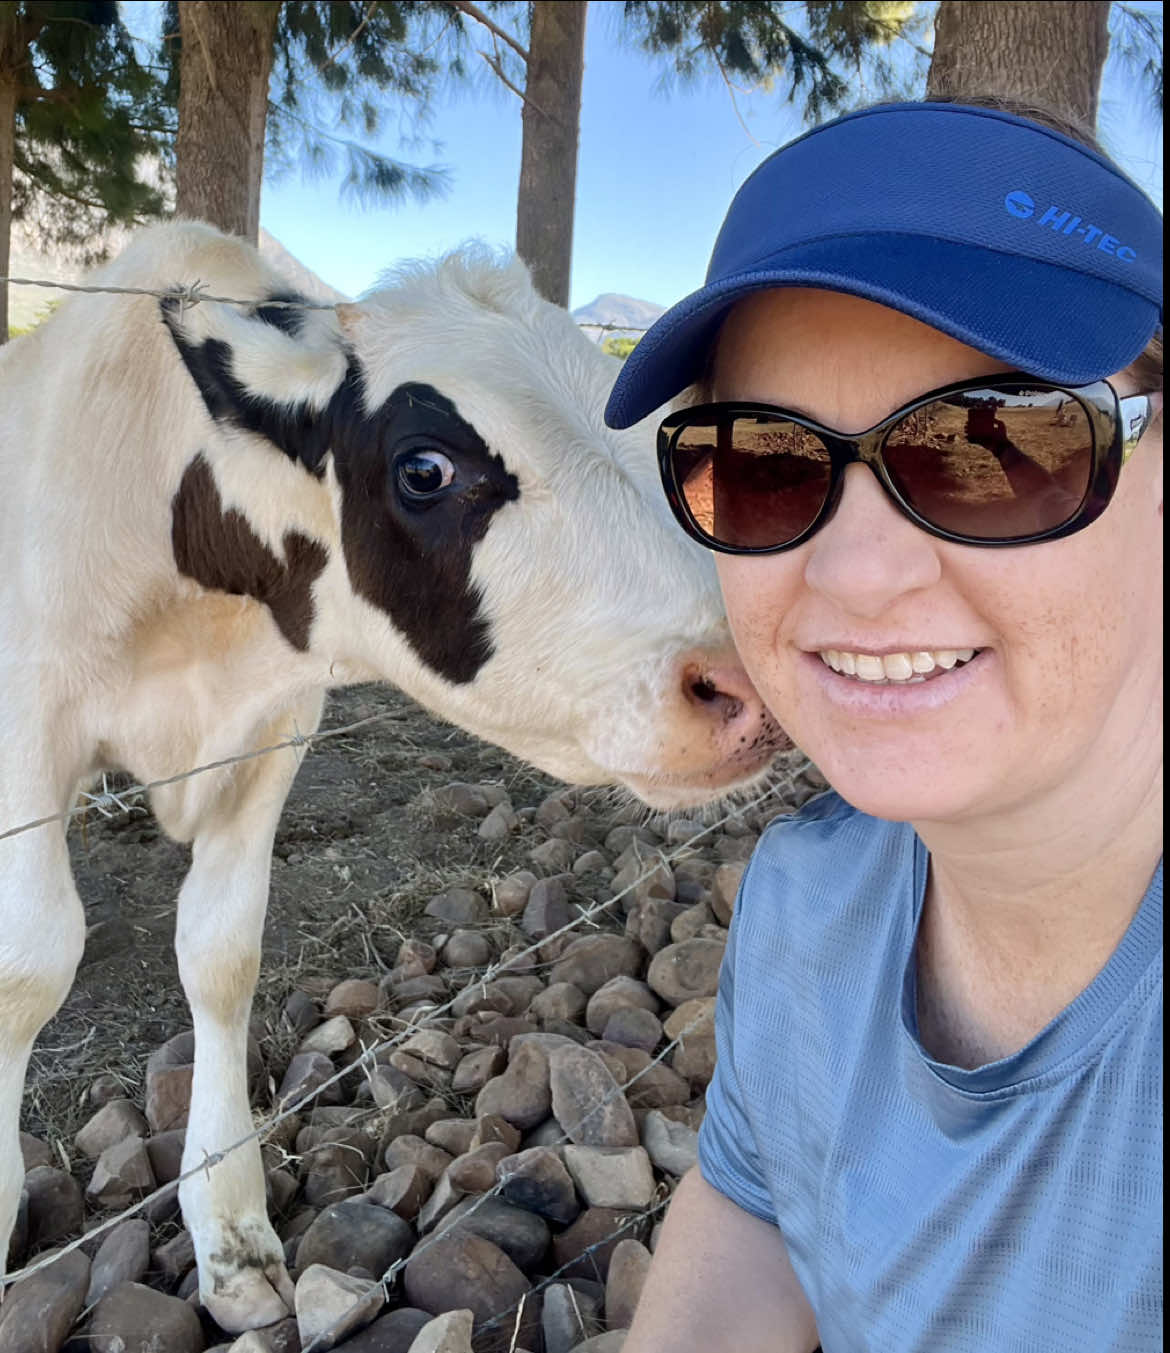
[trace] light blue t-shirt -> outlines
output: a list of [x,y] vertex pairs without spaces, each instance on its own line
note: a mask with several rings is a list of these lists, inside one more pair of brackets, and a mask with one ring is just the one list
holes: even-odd
[[700,1166],[705,1179],[744,1209],[779,1226],[816,1319],[825,1353],[1137,1353],[1162,1349],[1162,867],[1115,953],[1088,988],[1021,1051],[972,1071],[936,1062],[917,1040],[914,940],[926,879],[927,853],[911,827],[868,818],[828,793],[766,831],[745,874],[721,975],[717,1009],[717,1065],[700,1138]]

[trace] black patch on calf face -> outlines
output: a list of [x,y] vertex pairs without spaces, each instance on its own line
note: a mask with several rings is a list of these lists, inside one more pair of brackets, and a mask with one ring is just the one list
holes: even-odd
[[286,531],[282,540],[286,560],[280,560],[253,531],[245,515],[234,509],[224,510],[216,482],[207,461],[199,454],[188,466],[172,502],[172,547],[178,571],[206,588],[254,598],[268,607],[284,638],[297,650],[307,651],[313,615],[312,583],[325,567],[328,555],[323,545],[295,530]]
[[294,291],[272,293],[264,302],[257,305],[253,313],[258,319],[290,336],[297,337],[304,327],[305,311],[297,307],[306,304],[307,298]]
[[[329,421],[322,410],[315,410],[307,404],[281,405],[248,390],[233,374],[231,345],[219,339],[207,339],[198,344],[192,343],[179,327],[180,299],[169,296],[160,302],[163,317],[186,367],[195,382],[212,418],[264,437],[290,458],[320,476],[328,446]],[[304,313],[277,307],[266,314],[256,311],[257,317],[287,333],[299,333]],[[296,316],[295,331],[288,320],[274,317]]]
[[[496,510],[519,497],[518,482],[470,424],[459,416],[453,403],[428,384],[400,385],[379,409],[367,413],[362,402],[360,373],[353,364],[333,403],[331,445],[342,496],[342,544],[353,590],[387,614],[424,663],[453,684],[470,682],[493,653],[490,626],[481,611],[481,595],[470,579],[473,546],[484,537]],[[412,495],[404,481],[404,463],[417,464],[420,457],[426,462],[447,461],[455,473],[450,484],[424,496]]]

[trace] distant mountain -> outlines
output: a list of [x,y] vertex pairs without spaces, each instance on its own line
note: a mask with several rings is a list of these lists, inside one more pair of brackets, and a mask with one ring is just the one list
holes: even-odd
[[664,312],[664,308],[651,302],[616,293],[604,293],[587,305],[579,307],[571,313],[583,330],[599,342],[608,337],[638,337]]

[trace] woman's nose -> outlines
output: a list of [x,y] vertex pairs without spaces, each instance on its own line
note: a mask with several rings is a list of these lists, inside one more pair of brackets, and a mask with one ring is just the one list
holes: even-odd
[[869,620],[880,616],[903,595],[932,586],[942,576],[938,542],[897,509],[870,468],[860,463],[847,466],[840,496],[833,515],[812,539],[804,573],[807,585],[833,600],[841,610]]

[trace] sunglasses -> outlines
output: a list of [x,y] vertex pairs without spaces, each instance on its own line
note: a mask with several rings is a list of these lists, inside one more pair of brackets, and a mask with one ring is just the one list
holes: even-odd
[[963,381],[925,394],[858,436],[845,436],[798,413],[764,404],[723,402],[682,409],[663,420],[658,433],[659,470],[673,511],[684,529],[705,547],[729,554],[773,553],[800,546],[830,518],[840,498],[846,468],[854,462],[868,464],[897,508],[924,531],[954,543],[984,546],[1014,546],[1059,538],[1081,530],[1101,515],[1114,493],[1121,468],[1152,419],[1152,402],[1147,394],[1120,398],[1108,381],[1066,387],[1023,375]]

